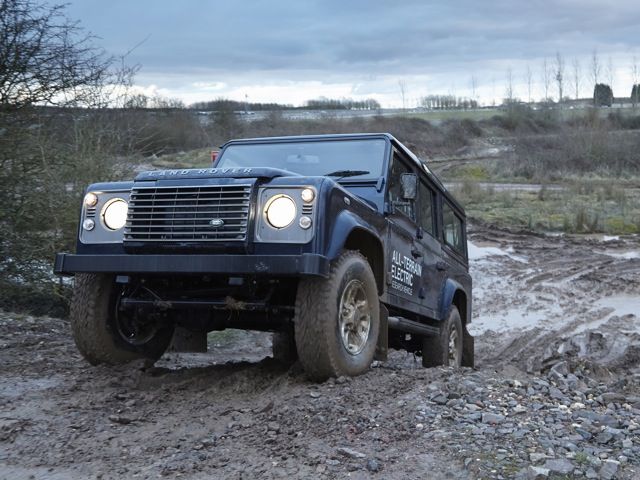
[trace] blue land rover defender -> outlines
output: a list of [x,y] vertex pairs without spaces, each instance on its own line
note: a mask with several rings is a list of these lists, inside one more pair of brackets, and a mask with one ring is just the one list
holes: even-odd
[[390,134],[351,134],[232,140],[224,145],[212,168],[150,171],[141,173],[131,182],[96,183],[88,187],[82,206],[76,254],[59,253],[54,266],[57,274],[75,274],[75,286],[71,309],[71,325],[75,341],[82,355],[92,364],[118,364],[141,358],[156,361],[166,350],[176,329],[192,331],[204,339],[208,331],[236,328],[274,332],[273,355],[284,360],[298,357],[309,378],[321,381],[331,376],[362,374],[375,359],[385,359],[389,348],[401,348],[421,355],[425,366],[450,365],[474,366],[474,345],[467,328],[471,318],[471,278],[469,274],[464,211],[425,164]]

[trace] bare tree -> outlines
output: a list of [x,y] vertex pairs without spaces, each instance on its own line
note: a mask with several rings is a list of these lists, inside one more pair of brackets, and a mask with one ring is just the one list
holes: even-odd
[[640,93],[639,76],[639,72],[637,58],[635,55],[632,58],[631,73],[633,85],[632,90],[632,95],[631,97],[633,108],[637,108],[639,101]]
[[591,62],[591,75],[593,82],[594,86],[599,83],[600,76],[601,70],[601,66],[597,51],[595,48],[592,53]]
[[545,58],[542,65],[541,77],[543,88],[544,96],[543,101],[547,102],[549,99],[549,93],[551,81],[551,72],[548,63],[547,59]]
[[510,66],[507,70],[506,78],[507,86],[506,84],[505,96],[508,106],[511,107],[513,103],[514,99],[513,78],[512,68]]
[[525,79],[527,86],[528,99],[528,103],[531,104],[532,100],[532,92],[533,74],[531,69],[529,65],[527,64],[525,75]]
[[573,84],[574,88],[575,98],[577,101],[579,98],[580,87],[581,77],[581,68],[579,60],[577,57],[574,57],[572,62]]
[[399,86],[402,103],[402,109],[405,110],[406,108],[406,99],[407,87],[406,82],[404,79],[400,79],[399,81],[398,79],[398,86]]
[[557,84],[558,90],[558,103],[562,104],[563,100],[564,80],[564,71],[565,67],[564,60],[560,53],[556,52],[555,64],[554,77]]
[[613,90],[613,84],[615,75],[615,71],[612,58],[611,56],[608,56],[607,61],[606,71],[608,84]]
[[477,96],[477,79],[474,74],[473,76],[472,74],[470,82],[471,92],[471,96],[472,100],[476,100]]
[[494,108],[496,104],[496,96],[495,81],[495,77],[493,76],[491,77],[492,93],[492,100],[491,104]]
[[83,104],[88,102],[96,88],[106,85],[116,60],[94,45],[94,38],[80,27],[78,22],[70,21],[64,14],[65,5],[53,5],[41,4],[33,0],[0,0],[0,110],[11,110],[34,104]]

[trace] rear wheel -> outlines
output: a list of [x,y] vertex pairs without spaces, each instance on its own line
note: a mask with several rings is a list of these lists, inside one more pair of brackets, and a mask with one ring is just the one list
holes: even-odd
[[374,357],[380,326],[380,310],[376,282],[372,271],[367,261],[359,252],[345,251],[332,265],[329,279],[304,279],[299,283],[295,314],[295,340],[299,357],[307,375],[313,380],[322,381],[332,376],[356,376],[368,370]]
[[134,313],[122,311],[119,307],[123,292],[123,287],[116,284],[112,275],[98,274],[76,274],[70,316],[71,328],[75,342],[80,352],[87,361],[93,365],[104,364],[116,365],[138,359],[147,359],[155,362],[167,349],[173,334],[173,325],[159,323]]
[[463,331],[461,319],[457,307],[453,305],[447,318],[441,325],[439,335],[435,336],[428,336],[423,338],[422,363],[424,367],[447,366],[454,366],[458,367],[462,365],[463,343]]

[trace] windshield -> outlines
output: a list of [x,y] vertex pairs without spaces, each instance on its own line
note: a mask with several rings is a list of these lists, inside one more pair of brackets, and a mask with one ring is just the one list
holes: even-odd
[[382,139],[359,139],[357,140],[340,140],[330,141],[326,140],[230,145],[223,152],[216,167],[220,168],[267,167],[285,170],[305,176],[322,176],[329,175],[341,178],[347,177],[351,179],[362,180],[376,179],[382,175],[386,141]]

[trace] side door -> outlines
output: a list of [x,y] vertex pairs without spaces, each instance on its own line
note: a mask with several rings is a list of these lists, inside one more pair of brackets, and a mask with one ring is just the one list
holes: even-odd
[[446,263],[442,261],[443,255],[442,246],[439,240],[438,224],[436,215],[437,209],[437,196],[436,191],[425,178],[421,178],[418,184],[417,213],[417,221],[419,228],[417,242],[421,248],[423,271],[422,269],[421,289],[419,296],[425,310],[429,311],[432,318],[436,318],[445,277]]
[[390,303],[398,307],[421,313],[422,307],[422,300],[418,297],[422,286],[422,254],[421,250],[416,242],[417,238],[418,226],[416,222],[416,199],[406,200],[403,195],[402,174],[416,174],[413,165],[394,148],[388,180],[387,200],[389,207],[389,230],[387,262],[386,268],[387,276],[387,291]]

